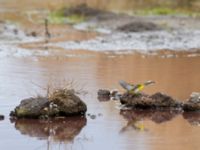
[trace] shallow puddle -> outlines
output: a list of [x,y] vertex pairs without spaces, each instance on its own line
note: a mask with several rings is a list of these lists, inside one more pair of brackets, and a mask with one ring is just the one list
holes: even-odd
[[[152,112],[119,111],[119,102],[115,101],[99,102],[97,98],[97,90],[101,88],[115,89],[116,88],[122,90],[118,84],[118,80],[123,79],[130,82],[142,82],[150,79],[156,81],[156,85],[145,88],[145,92],[152,93],[159,91],[166,93],[178,99],[183,100],[187,99],[192,91],[200,91],[199,83],[200,77],[200,71],[199,69],[200,61],[199,57],[189,57],[163,58],[156,56],[144,56],[137,54],[121,55],[111,54],[91,53],[89,57],[79,57],[77,53],[70,57],[38,57],[16,58],[2,58],[0,61],[0,85],[1,113],[5,114],[6,119],[0,122],[0,144],[2,149],[33,149],[108,149],[160,149],[181,149],[185,150],[192,149],[198,149],[200,134],[199,123],[200,113],[188,114],[182,114],[174,112],[162,112],[158,113]],[[31,120],[9,120],[9,112],[19,103],[21,99],[36,95],[40,93],[45,94],[45,88],[49,82],[60,84],[64,79],[74,81],[75,87],[83,89],[89,93],[81,96],[88,106],[88,110],[86,118],[72,118],[53,120],[48,122]],[[82,51],[81,56],[90,54]]]

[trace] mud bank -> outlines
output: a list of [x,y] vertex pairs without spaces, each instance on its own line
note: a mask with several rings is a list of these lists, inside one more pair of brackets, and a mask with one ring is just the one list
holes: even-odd
[[158,52],[162,50],[181,51],[185,51],[193,53],[198,53],[200,50],[200,21],[196,18],[180,16],[137,16],[122,14],[91,8],[85,5],[78,5],[77,7],[73,7],[69,9],[63,9],[64,17],[76,15],[81,16],[85,18],[81,23],[77,23],[72,26],[69,24],[61,24],[59,25],[49,24],[49,30],[51,37],[47,43],[45,42],[44,29],[44,24],[36,25],[32,25],[22,28],[12,24],[4,22],[0,22],[0,57],[13,56],[19,57],[34,56],[49,56],[55,54],[55,49],[69,50],[83,50],[101,52],[109,52],[107,51],[124,53],[131,52],[138,52],[146,54],[150,52]]
[[[172,50],[176,51],[181,50],[193,51],[192,50],[200,48],[200,27],[199,29],[200,22],[198,19],[190,17],[178,16],[132,16],[125,14],[118,14],[110,12],[100,10],[96,10],[85,5],[78,5],[78,6],[67,11],[66,16],[74,14],[77,15],[84,15],[86,19],[84,22],[74,25],[74,28],[81,30],[91,30],[105,34],[96,38],[91,40],[87,40],[79,42],[69,41],[56,43],[56,46],[61,47],[67,49],[83,49],[99,51],[111,51],[128,50],[141,52],[156,51],[164,49]],[[93,15],[89,12],[94,12],[98,15]]]
[[68,51],[65,51],[65,49],[56,46],[54,43],[65,41],[76,41],[76,42],[84,40],[88,40],[94,38],[97,34],[93,32],[78,31],[69,25],[49,25],[49,29],[51,34],[51,38],[47,41],[50,43],[55,46],[49,46],[45,40],[45,34],[44,25],[22,25],[22,26],[12,23],[4,22],[0,22],[0,58],[9,57],[38,57],[57,56],[61,56],[66,55],[66,57],[70,57]]
[[15,57],[19,57],[32,56],[33,54],[33,53],[37,54],[35,53],[41,54],[45,52],[40,53],[42,52],[39,49],[37,52],[32,52],[24,48],[20,47],[19,48],[19,44],[23,43],[40,41],[43,38],[39,37],[36,37],[31,35],[27,35],[23,30],[22,28],[21,28],[17,25],[11,23],[5,22],[0,22],[0,58],[3,57],[8,57],[10,56]]
[[67,49],[83,49],[93,51],[100,51],[98,52],[105,51],[110,51],[114,52],[116,51],[121,52],[134,51],[142,53],[147,53],[151,51],[157,52],[157,51],[165,49],[165,50],[180,51],[193,51],[198,49],[199,51],[200,45],[200,40],[199,42],[200,36],[200,30],[175,30],[170,32],[166,31],[156,31],[133,33],[127,33],[117,32],[102,36],[100,36],[94,39],[85,41],[77,42],[74,41],[60,42],[53,44],[49,44],[49,46],[51,46],[55,45],[62,48]]

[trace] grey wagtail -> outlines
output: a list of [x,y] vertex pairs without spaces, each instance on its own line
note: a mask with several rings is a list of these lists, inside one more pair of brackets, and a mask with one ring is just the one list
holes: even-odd
[[119,83],[125,90],[127,90],[128,93],[135,94],[143,90],[145,86],[151,85],[156,83],[155,82],[155,81],[150,80],[143,83],[137,84],[130,84],[124,81],[125,80],[120,80]]

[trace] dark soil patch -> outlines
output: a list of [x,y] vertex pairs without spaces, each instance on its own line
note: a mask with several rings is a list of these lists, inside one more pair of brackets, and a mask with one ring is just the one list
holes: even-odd
[[161,30],[161,28],[157,25],[153,23],[149,22],[135,21],[130,23],[129,23],[118,27],[117,30],[123,32],[137,32],[150,31]]
[[96,9],[88,7],[86,4],[80,4],[80,5],[73,7],[64,9],[63,12],[64,10],[64,16],[76,15],[91,16],[95,16],[103,13],[105,12],[97,9]]

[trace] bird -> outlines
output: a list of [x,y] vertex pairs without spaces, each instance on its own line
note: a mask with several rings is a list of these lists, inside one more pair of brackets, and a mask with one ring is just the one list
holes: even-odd
[[150,85],[155,84],[155,81],[149,80],[143,83],[136,84],[132,84],[125,82],[127,81],[121,80],[120,79],[119,83],[121,86],[122,87],[126,90],[127,90],[128,93],[134,94],[138,93],[144,89],[144,87]]

